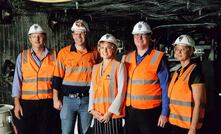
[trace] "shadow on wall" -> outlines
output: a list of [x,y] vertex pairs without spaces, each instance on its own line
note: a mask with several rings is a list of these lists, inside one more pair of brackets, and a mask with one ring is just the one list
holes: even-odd
[[13,77],[15,69],[15,64],[11,61],[7,59],[8,60],[5,60],[4,64],[3,62],[2,71],[2,75],[6,77]]
[[15,64],[9,60],[5,60],[5,62],[3,64],[1,68],[2,70],[1,69],[2,74],[0,76],[0,105],[1,103],[4,104],[12,104],[11,90],[12,86],[13,76],[14,76]]

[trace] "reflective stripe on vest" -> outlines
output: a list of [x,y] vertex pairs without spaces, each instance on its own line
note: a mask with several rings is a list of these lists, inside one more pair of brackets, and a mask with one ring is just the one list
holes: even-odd
[[154,56],[151,61],[152,64],[155,64],[160,54],[160,51],[156,51],[156,54],[155,52]]
[[65,72],[92,72],[92,68],[81,67],[78,67],[74,68],[66,68]]
[[83,82],[75,81],[71,81],[63,80],[62,84],[64,85],[77,86],[90,86],[90,82]]
[[56,66],[61,67],[59,68],[65,69],[64,64],[60,63],[62,62],[56,61]]
[[[193,108],[194,104],[192,96],[192,92],[189,86],[189,79],[192,72],[196,66],[195,64],[191,64],[181,75],[177,80],[178,74],[176,71],[174,74],[171,81],[169,86],[168,95],[170,99],[170,111],[169,120],[171,124],[184,128],[189,129],[191,125]],[[198,122],[196,128],[197,126],[197,129],[201,128],[204,116],[205,110],[205,103],[203,102],[201,102],[200,107],[200,113]],[[176,79],[176,83],[175,81]]]
[[50,89],[42,89],[38,91],[38,90],[33,91],[29,91],[24,89],[22,91],[23,94],[32,95],[39,94],[43,94],[52,93],[52,90]]
[[24,80],[21,82],[27,83],[31,83],[33,82],[44,81],[42,82],[47,81],[51,81],[52,80],[52,76],[51,78],[45,78],[41,77],[43,78],[30,79],[22,79]]
[[131,97],[132,100],[161,100],[161,96],[151,96],[145,95],[147,96],[142,95],[136,96],[138,95],[135,96],[128,93],[127,92],[127,97]]
[[132,82],[130,83],[133,84],[159,84],[159,80],[133,80],[129,79],[128,81]]

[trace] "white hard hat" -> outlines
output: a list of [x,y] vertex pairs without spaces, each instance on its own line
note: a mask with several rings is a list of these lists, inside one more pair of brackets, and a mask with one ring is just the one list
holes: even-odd
[[77,32],[89,32],[89,27],[87,23],[83,20],[79,19],[80,20],[76,20],[73,24],[71,28],[71,31],[74,32],[74,31]]
[[175,41],[172,45],[174,46],[178,44],[183,45],[185,45],[193,47],[195,46],[195,41],[188,35],[180,35]]
[[140,21],[136,24],[135,25],[133,29],[132,34],[149,34],[150,33],[151,35],[152,31],[150,27],[147,23],[143,21]]
[[106,33],[108,34],[103,35],[98,42],[99,45],[101,41],[103,41],[107,42],[112,43],[117,47],[117,40],[112,34]]
[[34,24],[29,28],[28,35],[35,33],[42,33],[46,34],[46,33],[39,24]]

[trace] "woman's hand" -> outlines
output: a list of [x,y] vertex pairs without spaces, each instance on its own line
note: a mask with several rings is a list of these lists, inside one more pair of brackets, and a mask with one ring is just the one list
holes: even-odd
[[108,123],[111,117],[112,113],[108,112],[106,112],[102,117],[101,115],[100,122]]
[[90,112],[93,116],[93,117],[99,121],[102,119],[100,119],[102,115],[100,112],[93,110],[90,111]]

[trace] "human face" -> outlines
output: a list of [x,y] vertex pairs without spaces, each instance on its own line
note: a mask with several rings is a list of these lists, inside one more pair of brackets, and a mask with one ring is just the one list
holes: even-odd
[[150,38],[148,34],[134,34],[134,42],[137,48],[140,49],[145,49],[149,47],[149,40]]
[[106,42],[101,42],[98,48],[98,50],[100,54],[100,56],[104,59],[111,59],[113,57],[114,53],[114,47],[112,43]]
[[33,48],[39,48],[44,47],[44,45],[46,38],[45,34],[39,33],[34,33],[30,35],[29,36],[29,40],[32,45]]
[[182,44],[177,44],[174,48],[174,50],[176,57],[179,61],[183,61],[190,60],[192,52],[193,51],[192,48]]
[[72,36],[74,40],[76,45],[83,46],[85,46],[86,40],[86,32],[74,32],[73,31]]

